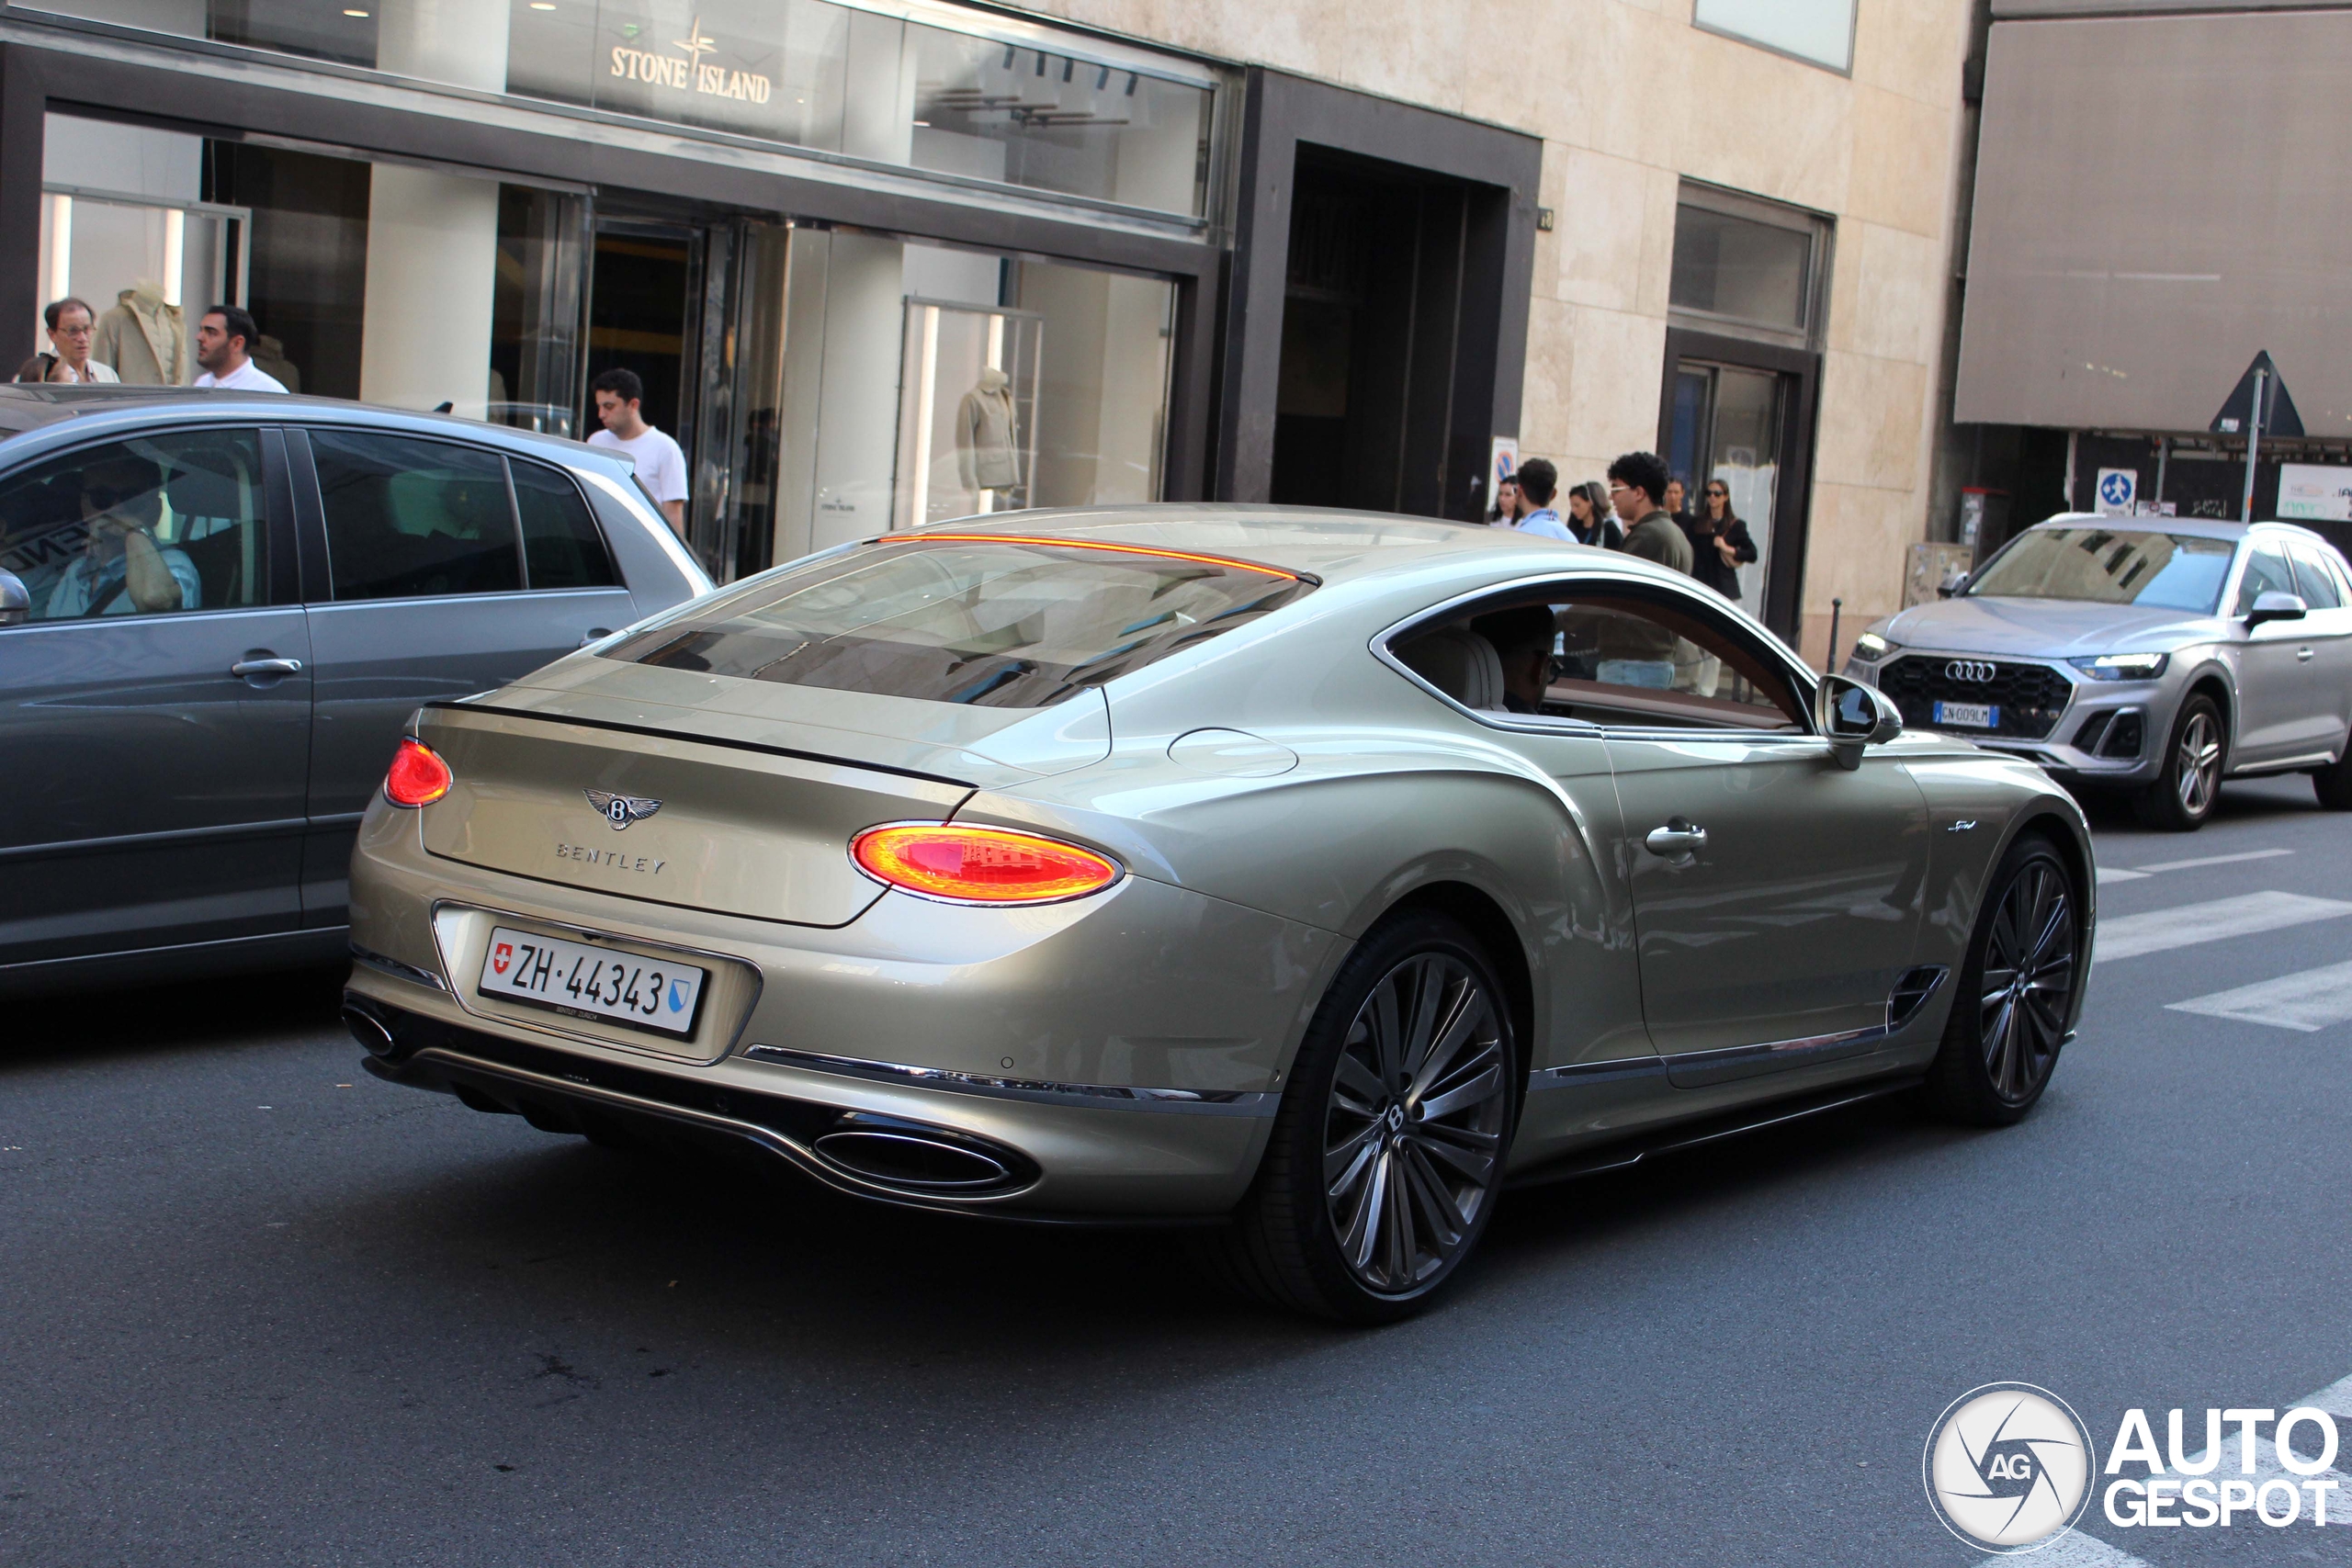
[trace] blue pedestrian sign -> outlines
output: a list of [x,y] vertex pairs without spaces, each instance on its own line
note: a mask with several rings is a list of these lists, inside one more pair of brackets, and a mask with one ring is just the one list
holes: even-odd
[[2128,468],[2103,468],[2098,471],[2096,487],[2098,512],[2110,515],[2129,515],[2132,513],[2136,498],[2137,472]]

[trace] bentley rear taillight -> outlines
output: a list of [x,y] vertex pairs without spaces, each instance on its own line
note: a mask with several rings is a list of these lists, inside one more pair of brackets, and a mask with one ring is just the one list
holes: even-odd
[[402,738],[389,771],[383,789],[388,802],[397,807],[415,809],[438,800],[447,794],[454,782],[450,769],[435,752],[413,738]]
[[967,904],[997,906],[1046,903],[1082,897],[1112,885],[1122,874],[1118,866],[1104,856],[1066,842],[1012,829],[948,824],[880,826],[859,834],[851,843],[852,857],[861,869],[888,886],[930,897]]

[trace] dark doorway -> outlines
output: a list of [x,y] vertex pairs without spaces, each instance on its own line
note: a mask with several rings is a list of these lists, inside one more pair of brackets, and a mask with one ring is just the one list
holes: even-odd
[[1476,518],[1481,498],[1473,492],[1486,461],[1483,428],[1460,440],[1454,429],[1457,383],[1473,369],[1462,363],[1464,259],[1483,228],[1499,222],[1503,192],[1304,145],[1300,147],[1292,197],[1270,497],[1275,502]]
[[[695,319],[700,292],[701,234],[686,226],[601,220],[596,224],[588,318],[587,374],[589,382],[610,368],[635,371],[644,385],[643,417],[693,452],[686,393],[695,371]],[[582,432],[599,429],[592,395],[584,394]]]
[[[207,141],[202,189],[203,199],[252,209],[254,230],[244,299],[261,335],[253,355],[292,391],[350,399],[360,396],[362,333],[372,167],[365,162],[243,142]],[[204,302],[194,302],[185,318],[193,370],[193,338]]]
[[1760,558],[1738,571],[1741,607],[1792,641],[1799,634],[1818,355],[1808,350],[1670,327],[1659,420],[1659,451],[1686,490],[1686,506],[1696,512],[1709,481],[1722,480],[1736,515],[1745,521]]

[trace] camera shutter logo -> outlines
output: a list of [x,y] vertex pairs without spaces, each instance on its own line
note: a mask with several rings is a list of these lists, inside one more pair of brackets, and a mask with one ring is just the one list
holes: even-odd
[[1996,664],[1986,660],[1952,660],[1946,665],[1946,676],[1951,680],[1973,683],[1987,683],[1994,680],[1997,671]]
[[1990,1553],[2011,1554],[2035,1551],[2067,1532],[2086,1506],[2097,1459],[2086,1427],[2063,1399],[2035,1385],[2002,1382],[1971,1390],[1946,1409],[1931,1429],[1923,1456],[1923,1476],[1928,1499],[1939,1519],[1964,1543]]

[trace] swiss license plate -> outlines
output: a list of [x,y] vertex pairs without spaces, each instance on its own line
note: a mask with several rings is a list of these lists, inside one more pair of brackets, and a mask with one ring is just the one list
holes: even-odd
[[1936,725],[1961,728],[1993,728],[1998,727],[2000,708],[1996,705],[1938,702],[1934,704],[1933,721]]
[[693,1034],[707,972],[699,967],[507,928],[492,928],[478,984],[480,995],[541,1007],[570,1015],[596,1018],[684,1039]]

